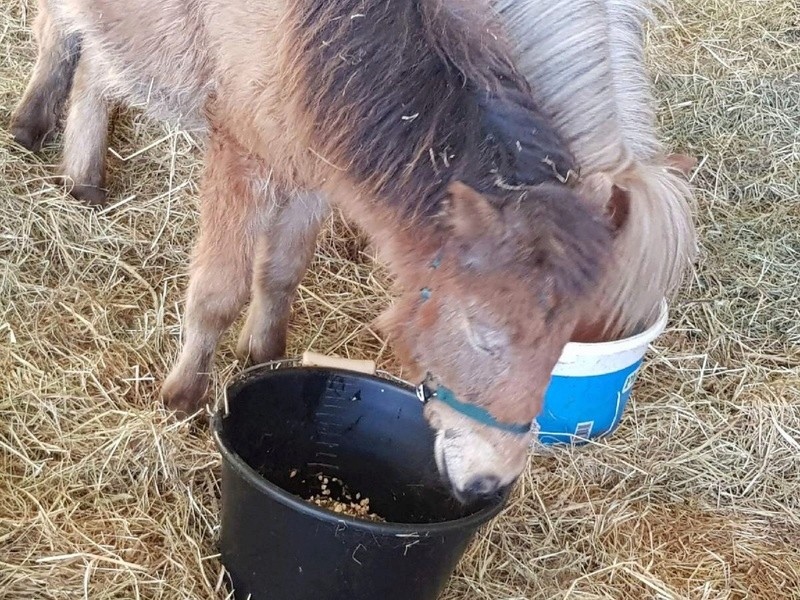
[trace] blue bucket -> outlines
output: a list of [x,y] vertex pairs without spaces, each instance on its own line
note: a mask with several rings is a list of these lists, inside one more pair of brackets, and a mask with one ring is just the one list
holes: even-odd
[[538,431],[538,442],[545,445],[560,444],[579,444],[611,434],[619,424],[649,345],[665,330],[668,314],[666,302],[662,302],[659,318],[652,326],[640,334],[625,339],[599,343],[581,343],[571,342],[566,345],[554,370],[544,398],[542,411],[534,422],[533,431]]

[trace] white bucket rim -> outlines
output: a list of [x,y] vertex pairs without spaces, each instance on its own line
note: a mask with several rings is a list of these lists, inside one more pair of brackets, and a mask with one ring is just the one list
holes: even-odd
[[662,300],[660,306],[660,313],[654,324],[641,333],[626,338],[604,342],[568,342],[563,349],[559,362],[568,362],[582,356],[608,356],[627,352],[647,346],[664,332],[668,319],[668,306],[666,300]]

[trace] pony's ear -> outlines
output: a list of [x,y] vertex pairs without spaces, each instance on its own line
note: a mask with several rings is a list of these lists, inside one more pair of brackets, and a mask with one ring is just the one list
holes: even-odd
[[607,207],[607,213],[610,219],[612,227],[612,231],[617,232],[624,226],[628,219],[630,211],[630,197],[627,191],[613,184]]
[[667,167],[678,171],[688,178],[692,170],[694,169],[698,162],[697,158],[683,154],[672,154],[666,157],[666,165]]
[[447,189],[449,196],[447,216],[449,224],[457,238],[466,241],[473,240],[493,231],[497,231],[501,224],[501,215],[499,211],[486,197],[460,181],[455,181],[449,185]]
[[578,191],[580,196],[593,206],[600,207],[608,216],[613,232],[618,232],[627,222],[630,212],[630,197],[629,192],[613,182],[612,178],[603,173],[595,173],[585,177],[580,181]]

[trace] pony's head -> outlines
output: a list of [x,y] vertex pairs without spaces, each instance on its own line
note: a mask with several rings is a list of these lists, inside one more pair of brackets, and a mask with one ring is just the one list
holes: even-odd
[[601,275],[610,250],[611,234],[607,219],[564,185],[548,183],[490,194],[480,193],[462,182],[451,183],[442,217],[441,239],[434,243],[410,281],[414,284],[382,318],[381,326],[394,338],[397,353],[420,383],[420,396],[426,401],[425,416],[436,433],[435,451],[438,468],[462,502],[493,494],[514,481],[525,467],[531,423],[541,410],[542,400],[554,366],[583,309],[583,300]]

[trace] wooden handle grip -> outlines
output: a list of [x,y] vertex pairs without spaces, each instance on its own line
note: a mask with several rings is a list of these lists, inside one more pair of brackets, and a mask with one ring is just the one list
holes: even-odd
[[302,356],[302,366],[312,366],[334,368],[370,374],[375,374],[376,368],[375,362],[371,360],[357,360],[325,355],[309,351],[305,351]]

